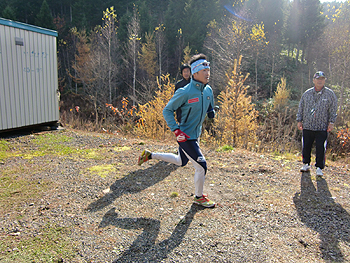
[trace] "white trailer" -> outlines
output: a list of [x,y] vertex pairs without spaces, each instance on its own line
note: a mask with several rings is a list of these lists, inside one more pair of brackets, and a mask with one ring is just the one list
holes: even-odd
[[0,18],[0,132],[29,126],[57,124],[59,117],[58,84],[57,56],[57,50],[56,39],[58,35],[56,31],[46,29],[31,25]]

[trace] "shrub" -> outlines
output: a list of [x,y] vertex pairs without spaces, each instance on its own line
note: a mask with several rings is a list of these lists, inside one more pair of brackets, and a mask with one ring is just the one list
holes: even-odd
[[274,103],[274,108],[275,110],[283,108],[288,104],[288,102],[290,95],[290,89],[289,91],[286,87],[286,80],[283,76],[280,83],[278,83],[274,96],[273,105]]
[[114,117],[109,117],[107,123],[110,123],[117,124],[122,131],[126,132],[132,130],[135,124],[136,116],[136,108],[135,106],[131,106],[129,105],[129,101],[127,98],[123,97],[121,101],[122,105],[120,109],[119,109],[111,104],[106,103],[106,107],[110,109],[110,114]]
[[349,158],[350,156],[350,129],[348,128],[340,128],[336,133],[336,138],[330,138],[331,143],[330,147],[332,152],[336,153],[338,155],[344,157],[348,157],[346,156],[347,154]]
[[169,75],[161,76],[161,84],[157,81],[158,88],[153,99],[147,103],[143,105],[139,105],[139,109],[138,114],[139,118],[135,127],[135,131],[142,136],[155,139],[165,139],[168,133],[169,137],[172,134],[169,129],[166,122],[163,117],[162,113],[164,108],[173,95],[174,89],[174,84],[170,83]]

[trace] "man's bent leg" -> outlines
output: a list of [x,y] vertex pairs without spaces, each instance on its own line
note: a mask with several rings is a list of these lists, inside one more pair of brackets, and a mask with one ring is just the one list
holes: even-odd
[[181,143],[179,143],[180,147],[183,152],[192,163],[195,169],[194,181],[195,187],[195,195],[200,198],[203,194],[203,190],[205,178],[205,176],[207,169],[206,161],[200,149],[197,141],[195,140],[188,140],[188,141]]
[[170,153],[152,153],[152,159],[161,160],[167,162],[172,163],[179,166],[184,166],[187,162],[188,160],[187,158],[187,161],[183,160],[182,160],[180,152],[178,155],[177,155]]

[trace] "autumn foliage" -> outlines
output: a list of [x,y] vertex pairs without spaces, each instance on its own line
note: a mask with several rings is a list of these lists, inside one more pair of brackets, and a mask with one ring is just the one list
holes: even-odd
[[226,74],[228,81],[225,89],[218,94],[218,99],[220,110],[217,114],[210,133],[215,137],[211,141],[219,146],[228,145],[235,147],[250,148],[256,143],[256,135],[255,135],[257,126],[256,121],[257,114],[251,101],[251,97],[247,95],[248,86],[244,85],[245,80],[248,78],[249,74],[243,75],[240,70],[242,56],[237,62],[235,59],[233,70]]
[[147,103],[143,105],[139,105],[139,109],[138,113],[139,119],[135,128],[135,132],[140,135],[146,137],[154,139],[164,139],[166,136],[172,134],[168,128],[165,120],[162,113],[163,109],[171,98],[173,94],[174,90],[174,84],[170,83],[169,75],[161,76],[161,82],[157,81],[158,88],[153,99]]

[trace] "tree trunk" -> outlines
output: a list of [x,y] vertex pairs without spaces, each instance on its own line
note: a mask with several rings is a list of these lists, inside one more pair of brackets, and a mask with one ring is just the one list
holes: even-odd
[[136,103],[135,99],[136,101],[136,89],[135,91],[136,87],[136,40],[134,40],[133,51],[133,105],[134,107]]
[[111,78],[111,69],[112,71],[111,66],[111,40],[109,37],[108,42],[108,71],[109,71],[108,73],[108,77],[109,93],[109,102],[111,105],[112,101],[112,95]]
[[258,97],[258,71],[257,67],[258,59],[258,53],[256,54],[255,67],[255,101],[257,101]]
[[[344,96],[344,92],[345,88],[344,87],[344,83],[346,71],[344,70],[343,70],[341,82],[341,88],[339,102],[338,109],[339,113],[338,124],[339,122],[343,123],[343,106]],[[347,64],[345,60],[345,66],[344,68],[346,69]]]
[[272,88],[273,84],[274,70],[274,64],[275,56],[273,53],[272,58],[272,67],[271,74],[270,89],[270,98],[272,98],[273,86]]
[[299,54],[300,50],[299,45],[297,45],[297,52],[295,60],[295,64],[297,67],[298,63]]

